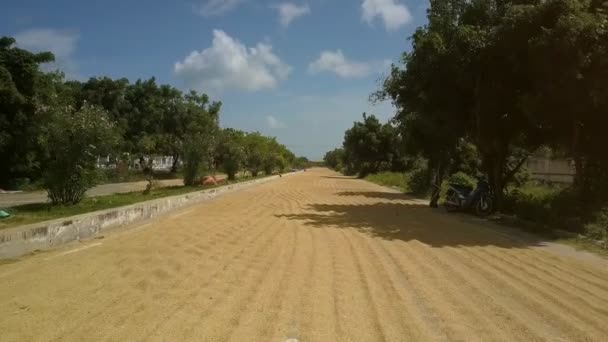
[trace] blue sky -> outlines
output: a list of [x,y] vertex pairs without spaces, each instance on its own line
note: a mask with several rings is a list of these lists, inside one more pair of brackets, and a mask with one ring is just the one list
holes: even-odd
[[408,38],[416,27],[424,24],[427,2],[418,0],[326,0],[292,1],[236,0],[146,1],[125,0],[85,1],[41,1],[20,0],[5,4],[0,15],[0,35],[14,36],[22,47],[34,50],[52,50],[58,58],[54,66],[63,69],[68,77],[83,80],[95,76],[126,77],[132,81],[153,76],[161,83],[168,83],[184,90],[191,88],[207,93],[224,103],[221,118],[221,125],[275,136],[297,154],[320,160],[324,152],[341,144],[343,133],[364,111],[375,114],[384,120],[392,116],[393,108],[387,103],[372,106],[368,101],[369,94],[378,88],[379,80],[388,72],[390,63],[398,61],[402,52],[410,47]]

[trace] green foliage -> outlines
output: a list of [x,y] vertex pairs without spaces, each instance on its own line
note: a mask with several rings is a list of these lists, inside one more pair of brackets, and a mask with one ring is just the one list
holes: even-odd
[[180,90],[168,85],[157,85],[154,78],[144,81],[138,80],[132,85],[126,78],[115,80],[106,77],[102,78],[93,78],[81,85],[78,104],[90,103],[102,106],[109,112],[113,120],[117,122],[123,133],[124,143],[120,150],[132,153],[141,157],[154,154],[172,155],[174,162],[172,171],[177,172],[177,164],[183,156],[184,142],[193,131],[211,135],[215,134],[219,120],[220,102],[210,102],[208,95],[191,91],[183,95]]
[[216,162],[218,162],[223,171],[227,174],[229,180],[233,180],[236,178],[236,174],[243,166],[246,160],[245,143],[244,145],[245,136],[244,132],[230,128],[226,128],[220,132],[218,144],[215,152],[216,156]]
[[258,133],[247,134],[229,129],[219,132],[220,102],[212,102],[207,95],[191,91],[185,93],[169,85],[159,85],[154,78],[131,83],[126,79],[92,78],[85,82],[65,81],[61,72],[43,73],[39,65],[53,60],[53,55],[47,52],[35,54],[16,47],[14,38],[2,37],[0,41],[0,159],[6,167],[0,168],[0,187],[12,188],[29,184],[38,184],[42,179],[54,203],[76,203],[81,199],[85,191],[99,180],[94,161],[100,156],[108,156],[116,166],[109,178],[119,181],[131,179],[130,170],[137,160],[140,168],[144,168],[151,183],[154,176],[145,161],[154,155],[169,155],[173,157],[172,174],[176,173],[180,161],[184,161],[184,180],[186,184],[196,184],[200,169],[222,167],[232,179],[240,169],[247,168],[254,175],[263,169],[271,174],[276,168],[282,170],[291,165],[306,165],[308,160],[299,159],[276,139],[262,136]]
[[183,150],[184,167],[183,169],[184,185],[189,186],[195,185],[199,183],[200,173],[201,169],[205,166],[204,161],[208,154],[208,150],[205,137],[200,134],[193,133],[185,137],[183,145],[184,152]]
[[447,182],[450,183],[462,185],[471,187],[475,187],[477,182],[478,181],[474,178],[463,172],[458,172],[454,174],[453,174],[448,177]]
[[[400,137],[397,133],[396,129],[389,123],[385,124],[381,124],[375,116],[363,113],[363,122],[355,122],[353,126],[345,132],[343,146],[344,151],[342,159],[345,165],[360,175],[361,179],[369,174],[385,170],[391,170],[396,171],[394,165],[401,165],[400,154],[398,147],[400,144]],[[335,158],[339,157],[330,154],[329,158]],[[336,164],[336,160],[329,160],[332,164]]]
[[0,159],[3,165],[0,169],[0,187],[14,187],[17,179],[32,179],[40,176],[40,162],[44,153],[43,148],[39,142],[41,136],[44,132],[44,126],[49,119],[47,113],[36,110],[41,99],[53,99],[47,95],[53,92],[56,78],[51,73],[47,76],[40,71],[40,64],[54,60],[54,56],[48,52],[37,54],[15,47],[15,39],[7,37],[0,37]]
[[369,175],[364,179],[374,183],[386,186],[399,188],[402,192],[408,192],[408,182],[409,178],[408,174],[404,173],[396,172],[386,171],[373,174]]
[[[412,36],[412,49],[403,54],[403,67],[395,66],[379,92],[373,95],[374,100],[391,99],[398,111],[394,119],[409,155],[420,155],[428,160],[429,167],[441,175],[459,170],[469,172],[480,166],[489,177],[499,204],[505,186],[513,180],[526,157],[539,147],[548,144],[559,147],[575,160],[577,167],[577,186],[582,199],[601,196],[607,193],[608,158],[604,150],[607,138],[602,129],[607,123],[605,114],[608,109],[608,84],[604,81],[608,75],[608,19],[604,6],[596,2],[573,0],[555,0],[536,2],[432,0],[428,12],[428,24],[417,29]],[[463,140],[473,145],[481,163],[477,166],[458,161],[468,154],[458,147]]]
[[86,191],[95,185],[99,177],[99,173],[96,166],[98,155],[107,155],[119,141],[119,136],[113,124],[104,110],[97,107],[86,105],[77,111],[68,107],[53,109],[51,114],[53,118],[48,127],[48,134],[45,138],[44,144],[48,149],[48,158],[45,163],[43,181],[48,193],[49,198],[53,204],[74,204],[81,201]]
[[261,135],[260,133],[256,132],[246,135],[244,140],[245,148],[245,154],[246,156],[245,165],[254,178],[264,167],[264,162],[265,158],[268,158],[268,154],[270,154],[270,139]]
[[505,210],[511,211],[520,218],[526,220],[544,224],[549,224],[553,220],[552,216],[555,211],[554,205],[560,190],[544,186],[529,185],[524,187],[514,189],[508,193],[505,199]]
[[300,157],[296,158],[293,164],[294,168],[299,169],[304,169],[309,167],[310,163],[310,161],[305,157]]
[[603,243],[608,243],[608,208],[604,207],[598,211],[595,215],[594,219],[589,223],[585,225],[585,232],[586,236],[595,240],[600,240],[605,242]]
[[337,148],[335,149],[327,152],[323,158],[325,165],[332,169],[340,171],[343,167],[344,161],[343,162],[344,156],[344,150],[341,148]]
[[425,196],[429,194],[431,190],[431,172],[429,168],[421,168],[415,170],[411,172],[408,182],[408,188],[411,194],[418,196]]

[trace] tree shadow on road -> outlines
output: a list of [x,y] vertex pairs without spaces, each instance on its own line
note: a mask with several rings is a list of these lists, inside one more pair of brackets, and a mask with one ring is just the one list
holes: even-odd
[[524,248],[534,245],[538,245],[541,241],[531,238],[524,238],[506,233],[491,223],[478,221],[474,218],[466,215],[448,214],[441,209],[433,209],[424,204],[401,202],[380,202],[368,204],[313,204],[306,208],[307,213],[276,216],[299,221],[308,226],[324,229],[332,228],[345,229],[354,229],[365,234],[384,239],[408,241],[415,240],[434,247],[455,246],[495,246],[503,248]]

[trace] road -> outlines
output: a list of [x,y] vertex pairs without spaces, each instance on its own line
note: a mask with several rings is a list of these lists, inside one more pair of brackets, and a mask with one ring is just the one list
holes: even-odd
[[55,251],[40,253],[0,267],[0,341],[419,341],[604,341],[608,333],[608,270],[604,259],[567,257],[535,240],[509,234],[508,230],[465,215],[451,215],[371,183],[341,176],[325,169],[315,169],[228,195],[106,236]]
[[[35,191],[31,192],[9,193],[4,194],[0,193],[0,208],[10,207],[19,205],[35,203],[43,203],[47,201],[47,193],[44,191]],[[140,181],[138,182],[115,183],[99,185],[91,189],[87,192],[87,196],[102,196],[117,193],[123,193],[137,191],[143,191],[147,185],[147,181]],[[183,185],[183,179],[170,179],[168,180],[158,180],[159,186],[163,187]]]

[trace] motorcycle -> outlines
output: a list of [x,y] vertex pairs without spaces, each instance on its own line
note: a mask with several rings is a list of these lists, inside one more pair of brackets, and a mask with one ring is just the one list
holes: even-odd
[[459,184],[450,183],[446,195],[445,205],[446,210],[450,212],[460,210],[474,210],[478,216],[487,216],[493,211],[493,193],[489,183],[485,178],[480,177],[474,189],[472,187]]

